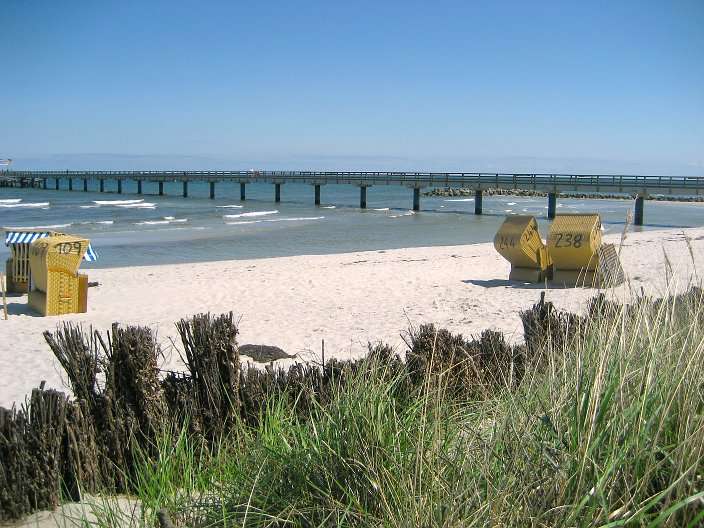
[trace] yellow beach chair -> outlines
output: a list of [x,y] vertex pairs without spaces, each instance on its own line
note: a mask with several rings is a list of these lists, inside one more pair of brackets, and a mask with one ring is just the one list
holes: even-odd
[[89,245],[89,241],[84,238],[68,235],[59,235],[37,239],[31,244],[29,252],[29,260],[31,275],[30,289],[28,299],[30,307],[45,316],[73,313],[83,313],[87,311],[87,296],[88,280],[87,276],[78,273],[78,269]]
[[548,238],[548,250],[553,262],[553,281],[564,285],[593,287],[600,286],[613,286],[623,282],[623,273],[618,256],[612,244],[602,244],[601,229],[601,222],[598,214],[557,214],[550,227]]
[[552,263],[548,252],[539,234],[537,222],[533,216],[525,215],[513,215],[507,217],[496,234],[494,240],[494,247],[511,265],[509,280],[528,282],[539,282],[549,277]]

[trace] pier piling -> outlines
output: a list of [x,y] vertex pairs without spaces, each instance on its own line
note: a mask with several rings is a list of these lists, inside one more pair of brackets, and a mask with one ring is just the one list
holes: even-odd
[[420,209],[420,188],[416,187],[413,190],[413,211],[419,211]]
[[210,183],[209,181],[209,197],[210,199],[214,199],[215,197],[215,182],[211,181]]
[[644,222],[644,197],[642,194],[637,196],[635,202],[635,206],[634,225],[642,226]]
[[60,186],[60,180],[57,176],[57,178],[55,178],[55,190],[59,190]]
[[83,190],[84,192],[88,192],[88,180],[89,179],[85,178],[83,180]]
[[117,181],[117,192],[118,194],[122,194],[122,181],[123,180],[119,179]]
[[482,202],[483,198],[483,194],[481,189],[477,189],[476,191],[475,189],[475,215],[480,215],[482,214],[483,206]]
[[159,196],[163,196],[164,194],[164,183],[163,181],[159,181],[158,184],[158,192]]
[[321,191],[320,187],[321,187],[318,183],[314,185],[315,192],[315,196],[314,201],[315,205],[320,205],[321,201],[320,192]]
[[69,191],[73,191],[73,178],[69,177],[68,180],[68,187]]
[[366,209],[367,205],[367,187],[365,186],[360,186],[360,208],[362,209]]
[[548,195],[548,219],[554,219],[556,214],[556,205],[557,193],[551,191]]
[[246,197],[246,184],[242,182],[240,184],[240,199],[241,201],[245,201]]
[[46,190],[47,188],[47,178],[44,178],[43,181],[43,189]]
[[275,202],[277,203],[281,201],[281,184],[279,183],[275,183]]
[[182,194],[184,198],[188,197],[188,181],[183,181],[183,190]]
[[104,191],[104,179],[101,178],[100,181],[99,189],[102,194]]
[[142,180],[137,180],[137,194],[142,194]]

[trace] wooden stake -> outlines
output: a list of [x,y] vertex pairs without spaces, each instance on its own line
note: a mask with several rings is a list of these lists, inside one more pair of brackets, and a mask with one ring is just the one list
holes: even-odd
[[3,306],[4,312],[4,320],[8,320],[7,300],[6,295],[6,279],[4,274],[0,274],[0,285],[2,289]]

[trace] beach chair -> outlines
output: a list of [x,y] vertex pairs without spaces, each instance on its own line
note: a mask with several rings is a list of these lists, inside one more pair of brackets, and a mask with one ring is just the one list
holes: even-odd
[[552,263],[548,252],[540,236],[536,220],[533,216],[525,215],[513,215],[506,218],[494,238],[494,247],[511,265],[509,280],[528,282],[539,282],[550,276]]
[[566,286],[607,287],[623,283],[623,272],[616,250],[612,244],[602,244],[600,218],[598,214],[558,214],[550,226],[548,240],[548,250],[553,262],[553,281]]
[[45,316],[73,313],[83,313],[87,311],[87,300],[88,276],[78,273],[78,269],[85,254],[88,249],[89,241],[84,238],[68,235],[59,235],[37,239],[30,245],[29,258],[31,277],[28,301],[31,308]]
[[[29,228],[2,228],[5,232],[5,245],[9,247],[11,256],[6,262],[6,271],[7,291],[11,293],[27,293],[29,290],[29,276],[30,272],[29,259],[29,252],[30,244],[41,238],[61,235],[64,234],[53,230]],[[84,259],[89,262],[97,260],[97,255],[89,243]]]

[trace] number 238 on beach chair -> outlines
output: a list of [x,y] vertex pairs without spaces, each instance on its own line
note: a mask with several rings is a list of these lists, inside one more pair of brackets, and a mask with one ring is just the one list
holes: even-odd
[[548,249],[554,264],[553,282],[568,286],[614,286],[624,281],[623,273],[617,253],[612,244],[602,244],[600,218],[598,214],[558,214],[549,228]]

